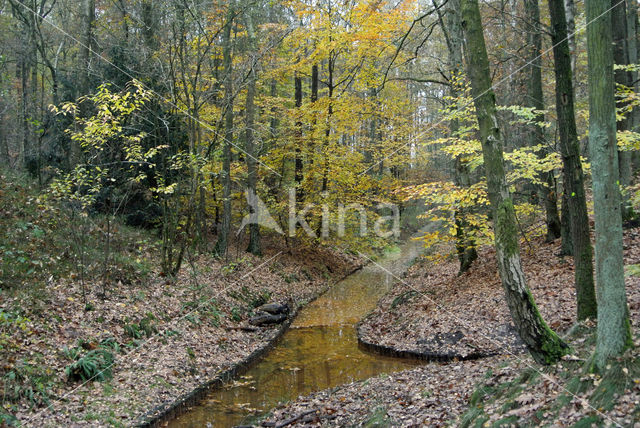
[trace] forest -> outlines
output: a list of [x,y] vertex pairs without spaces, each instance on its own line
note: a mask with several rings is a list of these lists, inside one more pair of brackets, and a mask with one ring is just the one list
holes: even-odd
[[640,427],[640,180],[640,43],[638,2],[625,0],[0,0],[0,426],[369,426],[623,426]]

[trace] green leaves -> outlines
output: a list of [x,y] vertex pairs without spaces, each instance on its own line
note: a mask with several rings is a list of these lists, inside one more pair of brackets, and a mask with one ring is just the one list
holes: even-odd
[[539,126],[543,128],[550,128],[551,123],[539,120],[540,116],[546,114],[547,110],[538,110],[533,107],[528,107],[513,105],[508,106],[497,106],[498,111],[509,112],[515,116],[515,120],[511,121],[512,124],[519,124]]
[[98,348],[90,351],[85,355],[70,365],[66,367],[65,372],[69,381],[86,381],[90,380],[103,381],[110,379],[112,376],[112,366],[114,362],[113,354],[107,350],[102,348]]
[[[116,167],[128,169],[133,175],[132,181],[139,182],[146,178],[146,173],[140,171],[140,166],[144,165],[151,169],[156,168],[153,159],[168,145],[161,145],[145,148],[143,144],[147,136],[145,132],[137,130],[134,120],[150,97],[150,93],[144,89],[141,83],[134,80],[128,84],[128,88],[121,92],[113,92],[109,84],[102,84],[95,94],[82,97],[78,102],[93,105],[94,115],[87,117],[81,117],[78,105],[74,103],[64,103],[59,107],[53,106],[49,107],[55,114],[70,115],[75,119],[66,132],[74,143],[80,148],[85,161],[76,165],[73,171],[55,180],[51,185],[54,195],[61,199],[78,203],[82,211],[86,211],[95,201],[97,196],[105,185],[116,181],[115,174]],[[123,154],[119,160],[113,160],[119,152]]]

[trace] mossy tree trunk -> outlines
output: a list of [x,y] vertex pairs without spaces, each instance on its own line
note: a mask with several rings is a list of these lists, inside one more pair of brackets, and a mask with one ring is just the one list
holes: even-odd
[[566,352],[567,346],[547,325],[539,313],[531,293],[528,288],[522,268],[519,250],[518,235],[514,207],[505,176],[502,135],[498,123],[495,95],[492,89],[489,65],[478,4],[477,0],[462,0],[462,26],[466,42],[465,47],[468,75],[470,79],[479,127],[490,202],[493,212],[496,254],[499,271],[512,319],[521,338],[536,361],[543,364],[553,363]]
[[571,60],[567,34],[567,26],[564,5],[562,0],[549,0],[549,7],[552,30],[552,39],[556,84],[555,90],[556,94],[557,127],[559,132],[561,152],[563,161],[564,189],[567,200],[567,212],[562,215],[568,215],[570,222],[572,249],[575,265],[574,279],[577,296],[577,319],[596,318],[597,310],[593,273],[593,252],[590,239],[590,233],[584,184],[584,177],[580,157],[580,150],[574,112],[574,93],[572,79]]
[[566,27],[568,35],[568,39],[567,39],[569,47],[571,60],[571,67],[572,75],[575,75],[575,71],[577,59],[576,44],[576,30],[575,17],[577,12],[574,0],[564,0],[564,10],[566,18]]
[[[530,24],[530,28],[528,32],[528,42],[530,50],[529,59],[529,81],[527,94],[528,106],[532,107],[539,111],[544,110],[544,105],[542,79],[542,30],[540,22],[540,12],[538,0],[525,0],[524,5]],[[546,241],[553,241],[561,236],[561,223],[557,205],[557,197],[554,173],[549,170],[542,178],[546,185],[539,188],[544,198],[544,202],[546,218]],[[549,153],[543,128],[539,126],[544,122],[544,113],[539,113],[529,131],[529,146],[542,145],[543,149],[538,152],[543,158]]]
[[[571,237],[571,222],[569,212],[569,204],[567,194],[566,183],[563,182],[563,187],[561,217],[561,249],[560,254],[563,256],[573,256],[573,245]],[[563,168],[563,177],[564,175],[564,166]]]
[[618,155],[617,151],[613,61],[613,46],[610,8],[611,4],[609,0],[586,0],[587,34],[589,107],[589,149],[591,158],[595,217],[595,251],[598,310],[597,340],[594,358],[595,368],[604,370],[609,360],[622,354],[632,344],[624,280],[621,208],[621,198],[618,182]]

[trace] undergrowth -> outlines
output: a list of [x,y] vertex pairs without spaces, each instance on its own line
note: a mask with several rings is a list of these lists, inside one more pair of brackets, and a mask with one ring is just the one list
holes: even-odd
[[549,426],[560,426],[584,427],[617,425],[633,427],[633,421],[640,421],[640,406],[638,399],[640,388],[640,356],[637,351],[630,350],[622,357],[611,363],[602,375],[587,372],[586,366],[595,344],[595,328],[581,327],[574,329],[568,338],[575,351],[555,365],[547,367],[538,366],[525,368],[508,377],[488,372],[485,380],[478,385],[470,398],[468,410],[462,414],[455,424],[463,428],[513,426],[526,427]]
[[[155,239],[146,231],[128,227],[118,221],[110,225],[109,257],[105,264],[107,221],[106,215],[96,214],[86,217],[72,215],[69,207],[48,197],[47,189],[38,189],[32,179],[0,171],[0,197],[2,204],[0,211],[0,290],[10,291],[14,290],[29,291],[37,295],[46,285],[67,277],[78,278],[82,269],[85,280],[106,280],[113,284],[130,284],[140,282],[150,271],[149,252],[155,245]],[[82,249],[72,244],[74,234],[78,232],[83,224]],[[79,249],[83,252],[84,264],[80,267]]]
[[[20,352],[25,341],[37,340],[39,334],[49,334],[50,324],[63,321],[57,314],[51,315],[48,309],[51,302],[50,290],[62,280],[85,281],[88,293],[105,298],[123,286],[133,286],[144,283],[151,270],[150,254],[154,251],[156,238],[148,231],[127,227],[119,219],[96,213],[86,216],[71,215],[70,207],[49,197],[47,190],[38,188],[34,181],[26,176],[0,169],[0,298],[0,390],[3,411],[9,411],[17,402],[25,402],[35,407],[46,405],[50,400],[52,390],[59,381],[59,373],[54,372],[40,355],[21,358]],[[109,379],[114,350],[110,343],[102,343],[95,349],[68,350],[71,361],[66,370],[67,378],[72,381],[89,379],[104,380]],[[11,417],[0,412],[0,426],[13,424]],[[88,300],[83,310],[89,311],[95,308]],[[83,232],[82,241],[74,240],[79,230]]]

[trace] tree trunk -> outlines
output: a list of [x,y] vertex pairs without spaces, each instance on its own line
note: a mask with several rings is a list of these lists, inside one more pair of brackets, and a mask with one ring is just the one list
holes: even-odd
[[20,152],[20,161],[23,167],[27,168],[27,162],[28,152],[30,151],[29,144],[30,138],[29,115],[29,104],[28,102],[29,98],[28,85],[28,61],[22,56],[18,61],[20,72],[21,89],[20,93],[21,99],[21,128],[22,134]]
[[93,37],[93,28],[95,17],[95,0],[82,0],[81,8],[82,22],[82,42],[80,46],[80,95],[85,95],[89,93],[90,89],[90,71],[91,49]]
[[[459,95],[457,81],[463,66],[462,55],[463,34],[462,33],[459,0],[448,0],[446,20],[443,16],[436,1],[434,0],[433,5],[438,14],[438,18],[444,34],[448,49],[450,71],[449,80],[449,86],[450,96],[455,100]],[[466,217],[469,213],[467,208],[459,208],[455,213],[456,239],[456,250],[460,266],[458,274],[466,272],[477,258],[476,244]],[[464,156],[460,155],[455,158],[455,181],[457,186],[467,188],[471,185],[470,171]],[[456,117],[449,121],[450,134],[454,137],[459,133],[459,122]]]
[[371,87],[368,92],[372,108],[372,112],[369,121],[368,140],[368,144],[363,144],[363,151],[364,163],[369,166],[368,173],[371,174],[371,169],[373,161],[373,151],[377,143],[378,127],[378,113],[377,88]]
[[571,68],[572,76],[575,76],[575,71],[577,59],[576,38],[575,33],[576,29],[575,24],[576,8],[574,0],[564,0],[564,10],[566,18],[566,25],[567,39],[569,48],[570,56],[570,64]]
[[[541,56],[542,46],[542,30],[540,22],[540,12],[538,0],[524,0],[525,9],[533,28],[528,30],[528,42],[530,49],[528,97],[528,105],[539,111],[544,110],[544,103],[542,81],[542,60]],[[553,241],[561,236],[561,227],[557,204],[557,195],[555,187],[555,180],[553,171],[544,174],[543,180],[546,185],[539,188],[544,198],[547,231],[546,236],[546,241]],[[538,152],[541,157],[546,157],[549,153],[546,142],[543,128],[538,125],[544,123],[544,113],[539,113],[534,120],[534,124],[529,127],[529,143],[530,147],[541,145],[542,149]]]
[[496,255],[498,263],[498,268],[513,321],[520,336],[537,362],[547,364],[557,361],[567,350],[567,346],[547,325],[539,313],[531,293],[527,286],[520,259],[517,227],[513,203],[506,180],[502,147],[503,143],[498,121],[495,97],[491,82],[489,64],[477,0],[462,0],[462,25],[466,42],[465,47],[468,74],[471,82],[472,92],[478,120],[489,197],[493,213]]
[[[628,35],[627,28],[627,17],[625,1],[617,0],[611,0],[611,11],[614,63],[620,65],[628,65],[629,61],[627,39]],[[631,185],[631,152],[618,150],[620,183],[624,187]],[[631,88],[633,85],[630,72],[623,70],[615,70],[614,75],[616,84]],[[628,220],[633,215],[629,198],[623,194],[621,211],[623,221]],[[618,132],[629,130],[630,113],[622,119],[618,120],[616,124]],[[624,103],[619,101],[617,107],[623,107]]]
[[[638,6],[636,2],[631,1],[628,3],[627,18],[627,38],[628,60],[630,64],[636,64],[638,61]],[[634,108],[630,114],[629,128],[635,131],[637,126],[639,123],[639,117],[640,109]],[[638,72],[634,70],[631,74],[631,80],[633,83],[633,89],[636,93],[640,90],[640,86],[637,81],[638,77]]]
[[[248,175],[247,180],[247,191],[251,198],[257,198],[256,155],[254,139],[254,126],[255,106],[254,101],[256,89],[256,77],[255,63],[252,62],[247,89],[246,104],[246,114],[245,147],[247,154],[246,159]],[[249,226],[249,242],[247,251],[257,256],[261,256],[260,225],[256,222],[252,222]],[[254,55],[256,52],[256,40],[251,13],[247,11],[247,29],[251,51]],[[259,209],[257,203],[253,203],[249,209],[253,211],[253,214],[260,214],[254,211]]]
[[573,256],[573,247],[570,214],[567,185],[564,177],[566,174],[564,164],[563,167],[563,187],[561,217],[561,249],[560,254],[563,256]]
[[[628,51],[629,64],[637,64],[639,60],[638,50],[639,46],[638,41],[638,6],[636,2],[630,1],[628,3],[627,17]],[[640,121],[640,108],[636,107],[631,111],[629,125],[631,130],[637,132]],[[636,150],[631,152],[632,166],[632,176],[634,170],[640,169],[640,152]],[[631,73],[631,79],[633,83],[633,89],[635,93],[640,93],[640,83],[638,79],[639,74],[636,70]]]
[[613,50],[610,8],[611,4],[609,0],[586,0],[587,36],[589,101],[589,150],[591,155],[595,221],[595,231],[596,277],[598,304],[597,340],[594,358],[595,368],[604,370],[609,360],[622,354],[632,343],[624,279],[622,229],[620,208],[621,200],[618,182],[618,169],[614,88],[613,57]]
[[223,64],[225,72],[225,130],[222,159],[223,162],[221,174],[221,179],[223,190],[223,210],[220,230],[214,251],[218,257],[225,257],[228,247],[228,241],[231,219],[231,179],[230,174],[231,152],[231,145],[233,138],[233,95],[232,58],[231,51],[232,47],[231,36],[231,32],[235,13],[234,9],[235,1],[231,0],[228,6],[226,21],[226,25],[223,34]]
[[315,104],[318,99],[319,79],[319,70],[317,64],[313,64],[311,72],[311,87],[310,100],[312,105],[313,111],[313,117],[310,132],[309,131],[310,137],[309,141],[308,154],[309,152],[308,161],[309,165],[313,165],[314,160],[315,144],[314,140],[317,124],[317,112]]
[[[270,138],[272,143],[275,144],[277,136],[278,123],[277,112],[277,108],[272,106],[271,112],[270,125],[269,130],[270,128]],[[274,78],[272,78],[270,84],[270,97],[274,100],[277,96],[277,80]]]
[[328,179],[330,166],[329,163],[329,157],[327,151],[329,149],[331,130],[331,124],[333,113],[333,97],[335,88],[334,85],[334,76],[335,58],[333,58],[334,53],[333,51],[329,53],[328,68],[328,76],[327,80],[328,94],[327,93],[328,101],[328,105],[326,122],[324,146],[322,151],[323,153],[323,170],[321,192],[326,192],[328,189]]
[[302,138],[302,127],[303,125],[300,116],[302,113],[301,111],[303,94],[302,93],[302,79],[296,71],[294,78],[295,90],[294,96],[295,105],[299,118],[296,122],[295,137],[295,155],[294,178],[296,189],[296,203],[302,205],[304,200],[304,192],[302,187],[303,175],[303,170],[302,147],[303,143]]
[[597,314],[597,306],[595,294],[593,274],[593,254],[590,238],[590,233],[583,174],[580,157],[580,150],[574,112],[574,92],[573,88],[569,47],[567,40],[567,31],[562,0],[549,0],[549,7],[552,30],[552,40],[556,81],[556,93],[557,127],[559,131],[564,177],[564,189],[567,200],[567,212],[570,222],[572,253],[574,257],[575,269],[574,281],[577,295],[577,319],[595,318]]

